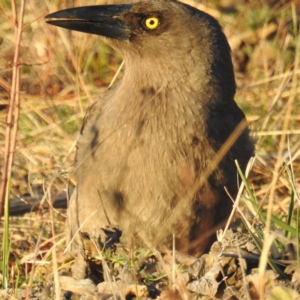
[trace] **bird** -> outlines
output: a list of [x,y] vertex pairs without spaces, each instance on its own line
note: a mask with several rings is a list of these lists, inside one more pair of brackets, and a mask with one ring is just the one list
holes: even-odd
[[[74,7],[49,14],[46,19],[47,24],[105,37],[111,46],[121,51],[126,66],[123,77],[106,90],[87,110],[78,139],[74,169],[77,186],[71,198],[67,212],[66,231],[68,249],[78,263],[76,275],[84,278],[83,242],[79,232],[87,233],[105,245],[110,239],[119,238],[124,243],[170,250],[174,242],[177,251],[199,257],[206,252],[215,240],[215,231],[224,225],[232,209],[232,200],[238,193],[238,178],[235,159],[244,171],[248,161],[254,154],[254,143],[244,114],[234,100],[236,87],[230,47],[218,21],[206,13],[176,0],[142,0],[132,3]],[[104,232],[109,238],[101,239]]]

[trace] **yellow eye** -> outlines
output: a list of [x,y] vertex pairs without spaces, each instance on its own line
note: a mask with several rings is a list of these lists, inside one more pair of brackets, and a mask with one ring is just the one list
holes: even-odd
[[145,20],[145,25],[148,29],[152,30],[157,28],[159,25],[159,19],[156,17],[150,17]]

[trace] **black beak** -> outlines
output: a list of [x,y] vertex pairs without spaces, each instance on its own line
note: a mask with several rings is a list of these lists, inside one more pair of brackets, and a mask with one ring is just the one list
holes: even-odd
[[129,38],[131,30],[130,26],[122,20],[122,16],[132,8],[133,4],[124,4],[120,5],[111,5],[89,6],[68,9],[49,14],[45,17],[48,24],[50,24],[68,29],[82,32],[95,34],[111,38],[124,40]]

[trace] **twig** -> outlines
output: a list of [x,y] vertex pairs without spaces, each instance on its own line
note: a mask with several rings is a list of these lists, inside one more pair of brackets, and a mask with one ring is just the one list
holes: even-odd
[[18,126],[19,113],[20,103],[19,93],[20,89],[20,68],[19,64],[20,46],[22,35],[23,20],[26,0],[22,0],[21,3],[19,17],[19,21],[18,19],[15,0],[12,0],[11,3],[13,13],[13,17],[15,21],[15,49],[12,72],[12,80],[10,98],[6,122],[6,129],[5,144],[4,157],[3,178],[1,183],[0,198],[0,216],[4,215],[3,214],[3,210],[6,198],[8,198],[9,188],[9,180],[11,172],[13,157],[15,149]]

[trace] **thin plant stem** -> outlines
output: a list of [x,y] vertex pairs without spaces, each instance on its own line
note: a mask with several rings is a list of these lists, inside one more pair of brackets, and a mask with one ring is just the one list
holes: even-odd
[[26,0],[22,0],[21,3],[19,17],[19,19],[17,15],[16,4],[15,0],[12,0],[11,3],[13,13],[15,28],[15,50],[13,62],[12,75],[12,80],[10,98],[6,122],[5,148],[4,152],[4,156],[3,179],[1,184],[0,199],[0,217],[3,213],[3,208],[5,203],[5,199],[8,194],[9,182],[8,178],[10,177],[13,159],[16,143],[16,138],[18,129],[18,125],[20,102],[19,92],[20,90],[20,69],[19,60],[20,50],[20,46],[22,35],[23,20]]

